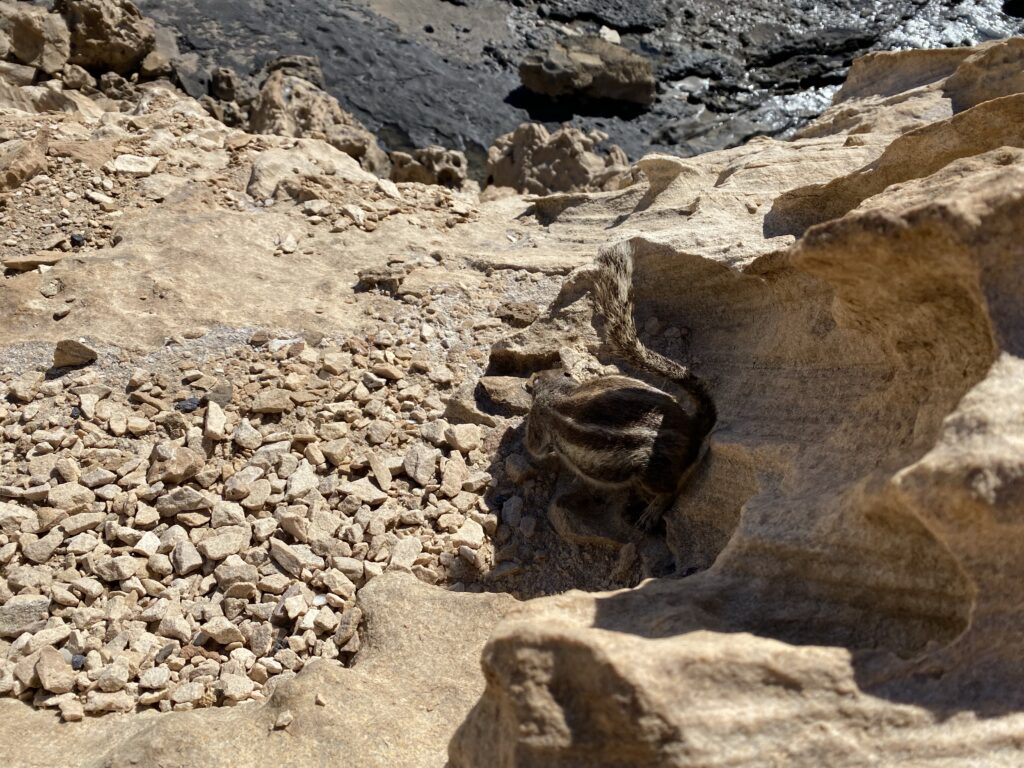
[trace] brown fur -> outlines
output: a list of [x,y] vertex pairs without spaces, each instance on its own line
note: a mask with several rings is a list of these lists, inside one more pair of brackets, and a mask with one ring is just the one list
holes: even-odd
[[632,256],[627,246],[616,246],[599,254],[596,287],[597,308],[603,314],[611,345],[632,365],[662,376],[691,396],[696,404],[692,414],[684,409],[677,398],[634,378],[617,375],[601,376],[580,384],[561,371],[542,372],[533,381],[534,399],[527,422],[526,447],[535,459],[553,453],[579,478],[594,488],[633,489],[649,501],[638,524],[649,528],[660,519],[703,454],[707,437],[718,416],[705,386],[688,369],[646,348],[638,339],[633,318]]

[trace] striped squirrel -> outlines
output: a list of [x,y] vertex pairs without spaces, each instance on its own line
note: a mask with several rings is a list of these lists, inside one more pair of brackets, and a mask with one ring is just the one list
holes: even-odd
[[620,244],[601,250],[594,275],[596,306],[605,319],[605,331],[613,349],[633,367],[658,375],[693,400],[695,408],[688,414],[677,398],[637,379],[621,375],[603,375],[578,384],[569,374],[556,370],[540,372],[533,377],[533,402],[527,419],[526,448],[536,460],[553,453],[583,481],[595,489],[634,489],[648,502],[637,523],[643,530],[654,527],[673,502],[706,450],[709,435],[717,420],[717,410],[704,383],[687,368],[645,347],[638,337],[633,316],[632,250],[628,244]]

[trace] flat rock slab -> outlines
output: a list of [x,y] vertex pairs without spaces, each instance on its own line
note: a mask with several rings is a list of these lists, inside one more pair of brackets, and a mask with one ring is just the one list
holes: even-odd
[[34,269],[40,266],[53,266],[65,258],[69,254],[59,251],[40,251],[29,255],[13,255],[5,258],[0,262],[5,270],[10,270],[20,272]]

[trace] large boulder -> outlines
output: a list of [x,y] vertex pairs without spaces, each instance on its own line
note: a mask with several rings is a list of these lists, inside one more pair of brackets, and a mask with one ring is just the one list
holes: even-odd
[[71,45],[70,62],[98,74],[111,71],[124,75],[136,71],[155,45],[155,27],[152,21],[144,16],[130,0],[55,0],[54,9],[63,15],[71,32]]
[[531,54],[520,64],[519,72],[522,83],[530,91],[550,97],[573,96],[630,102],[648,106],[655,98],[655,82],[651,60],[597,36],[555,42],[544,52]]
[[37,68],[49,75],[59,72],[68,59],[70,52],[70,34],[63,18],[42,8],[22,3],[4,1],[0,6],[0,58],[11,58],[20,63]]
[[612,145],[604,156],[596,152],[597,145],[608,137],[598,132],[585,133],[577,128],[566,126],[551,134],[542,124],[523,123],[513,132],[498,137],[488,151],[487,186],[512,188],[520,192],[536,194],[577,191],[595,191],[618,188],[631,183],[630,164],[625,154],[618,146]]
[[250,120],[250,130],[257,133],[321,139],[356,159],[363,168],[379,175],[387,176],[388,159],[372,134],[354,117],[343,109],[335,98],[307,80],[290,74],[288,67],[273,71],[264,84],[254,106]]
[[254,159],[246,192],[258,199],[269,199],[276,195],[282,182],[297,182],[304,178],[326,176],[348,182],[371,181],[374,177],[360,168],[351,156],[321,141],[303,138],[291,149],[273,148],[260,152]]

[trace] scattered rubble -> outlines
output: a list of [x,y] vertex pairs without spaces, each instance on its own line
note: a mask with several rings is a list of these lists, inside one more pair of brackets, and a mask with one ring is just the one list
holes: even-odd
[[[139,368],[131,371],[126,392],[91,368],[55,379],[1,377],[0,468],[0,633],[0,692],[21,697],[35,689],[37,704],[65,709],[74,700],[88,713],[131,710],[138,706],[184,709],[263,698],[313,657],[346,660],[359,649],[357,590],[388,568],[408,572],[429,583],[471,583],[491,566],[495,551],[483,533],[498,524],[483,498],[490,477],[480,427],[443,422],[443,399],[432,393],[414,350],[383,331],[369,348],[362,342],[314,348],[297,339],[278,339],[196,367],[186,359],[176,375]],[[78,342],[61,342],[54,363],[59,367],[96,359]],[[232,382],[233,398],[222,407],[210,396],[224,379]],[[440,433],[439,448],[421,436]]]

